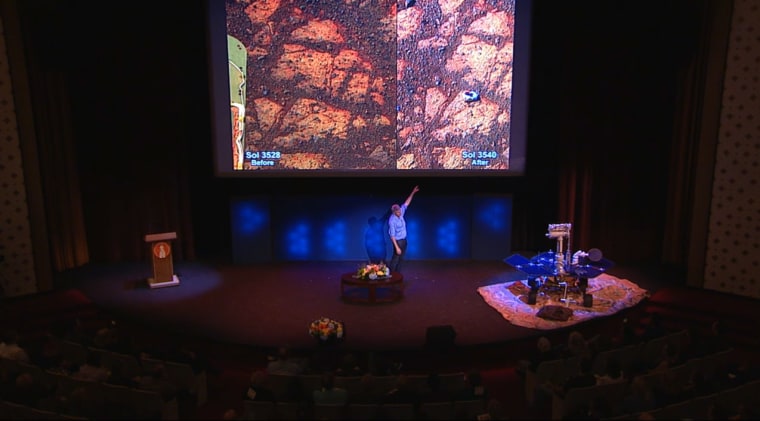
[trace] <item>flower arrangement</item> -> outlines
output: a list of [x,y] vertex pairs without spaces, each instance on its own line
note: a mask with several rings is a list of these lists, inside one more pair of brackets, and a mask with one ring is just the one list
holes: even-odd
[[344,328],[343,323],[326,317],[322,317],[310,323],[309,330],[309,334],[314,337],[323,340],[333,337],[333,338],[342,339],[344,334]]
[[369,279],[373,280],[390,276],[390,271],[386,264],[381,262],[381,263],[368,264],[361,267],[357,270],[356,277],[362,279]]

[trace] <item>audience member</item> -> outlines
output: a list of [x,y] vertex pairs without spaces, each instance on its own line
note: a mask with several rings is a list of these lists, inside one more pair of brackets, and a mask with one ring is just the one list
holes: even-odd
[[53,392],[37,381],[31,373],[27,372],[22,372],[16,376],[13,386],[9,389],[5,399],[13,402],[32,407],[36,407],[39,401],[49,396]]
[[579,330],[574,330],[569,333],[564,355],[567,357],[592,358],[592,354],[591,349],[584,335]]
[[731,419],[731,415],[735,415],[728,407],[728,406],[719,401],[715,400],[709,405],[707,409],[706,420],[726,420]]
[[619,359],[615,358],[612,358],[606,361],[605,373],[595,376],[597,385],[625,382],[625,377],[623,373],[622,367]]
[[679,355],[676,347],[669,344],[665,344],[660,351],[660,355],[652,362],[652,366],[650,368],[650,372],[663,372],[668,370],[676,366],[681,363],[680,355]]
[[723,322],[719,320],[715,320],[711,324],[707,334],[703,336],[704,344],[704,353],[705,355],[726,350],[730,348],[730,342],[726,337],[725,326]]
[[15,386],[15,377],[13,373],[12,374],[7,364],[0,364],[0,398],[7,396],[10,392]]
[[449,392],[442,387],[440,376],[437,372],[430,372],[427,377],[425,387],[421,394],[420,399],[424,402],[441,402],[450,401],[454,398]]
[[232,408],[228,408],[230,409],[225,410],[222,417],[223,420],[237,420],[242,419],[239,415],[236,409]]
[[121,328],[120,328],[115,320],[109,320],[107,324],[96,331],[92,341],[92,346],[97,348],[104,349],[123,354],[137,354],[135,345],[132,336],[124,334]]
[[47,370],[60,365],[63,356],[62,337],[58,336],[51,331],[44,334],[44,336],[38,352],[32,356],[32,362],[43,369]]
[[636,377],[632,379],[629,392],[623,399],[622,406],[622,411],[627,414],[632,414],[639,413],[656,409],[659,405],[654,393],[642,377]]
[[204,352],[195,349],[187,345],[184,345],[177,348],[175,352],[169,355],[169,359],[176,362],[189,364],[195,373],[199,374],[204,372],[212,374],[219,374],[219,369],[212,364],[210,359]]
[[159,364],[154,367],[147,375],[141,376],[137,380],[139,389],[153,391],[160,393],[164,401],[167,402],[171,401],[177,398],[178,391],[176,386],[168,377],[166,369],[163,365]]
[[267,372],[264,370],[256,370],[251,374],[250,383],[244,395],[244,400],[263,401],[275,401],[276,397],[274,392],[266,386],[267,380]]
[[682,382],[678,382],[674,370],[667,370],[662,372],[660,383],[655,386],[653,390],[656,400],[659,405],[664,406],[682,401],[688,396],[685,386]]
[[128,387],[133,388],[138,386],[138,382],[133,378],[126,374],[126,370],[123,363],[118,360],[114,360],[110,365],[109,374],[105,382],[110,384],[124,386]]
[[351,353],[348,353],[342,358],[340,366],[337,369],[335,373],[336,376],[352,377],[364,375],[364,371],[360,366],[355,354]]
[[361,377],[358,389],[352,390],[349,396],[350,403],[365,404],[369,404],[378,403],[382,396],[388,391],[381,390],[373,374],[368,372]]
[[109,370],[102,363],[102,353],[95,351],[89,351],[86,357],[86,360],[72,376],[78,379],[99,382],[105,382],[109,376]]
[[651,367],[651,362],[647,360],[645,352],[641,352],[643,348],[639,347],[634,353],[627,355],[625,359],[621,361],[623,371],[623,375],[625,378],[630,380],[639,375],[648,373]]
[[693,327],[689,329],[688,342],[682,348],[683,359],[686,360],[703,357],[719,351],[728,350],[730,347],[730,343],[722,333],[723,329],[720,322],[716,321],[711,324],[706,332],[698,327]]
[[620,331],[617,336],[613,340],[613,346],[623,347],[625,346],[639,344],[642,340],[639,334],[637,333],[636,328],[629,318],[625,317],[621,322]]
[[642,338],[645,341],[661,337],[668,333],[664,326],[662,316],[659,312],[652,312],[648,323],[644,327]]
[[71,416],[95,420],[102,416],[106,408],[103,407],[103,402],[95,397],[92,393],[90,389],[83,387],[76,387],[64,398],[64,413]]
[[377,376],[396,375],[400,374],[403,367],[403,363],[391,360],[387,356],[379,352],[373,351],[369,353],[369,360],[368,369],[372,374]]
[[680,353],[682,361],[686,361],[703,356],[701,348],[700,350],[702,341],[700,337],[702,336],[697,327],[691,326],[687,329],[688,334],[684,337],[680,346]]
[[707,395],[715,392],[719,390],[718,387],[723,386],[714,383],[707,377],[705,372],[701,368],[696,368],[691,374],[688,384],[684,385],[683,388],[685,397],[690,398],[694,398]]
[[48,411],[60,414],[67,414],[68,396],[60,392],[57,385],[50,387],[50,393],[46,396],[37,401],[37,408]]
[[217,370],[213,368],[208,357],[188,344],[181,342],[172,342],[162,349],[155,347],[151,350],[146,349],[145,351],[157,359],[190,365],[195,374],[215,372]]
[[303,360],[297,359],[291,356],[289,348],[284,347],[280,347],[277,354],[267,365],[267,372],[270,374],[282,374],[295,375],[303,373],[306,365]]
[[595,334],[590,338],[586,340],[587,354],[591,356],[592,360],[595,356],[608,345],[604,342],[608,342],[606,335],[600,334]]
[[4,332],[1,340],[0,338],[0,357],[12,360],[20,361],[29,363],[31,362],[29,354],[26,349],[19,345],[19,335],[17,331],[10,329]]
[[733,416],[732,414],[728,419],[731,420],[755,420],[760,419],[760,414],[758,414],[756,409],[753,409],[752,404],[747,404],[741,403],[736,406]]
[[752,362],[749,358],[743,357],[729,363],[726,368],[725,378],[725,382],[722,382],[728,387],[733,387],[741,385],[754,380],[760,379],[760,368],[757,364]]
[[401,374],[396,377],[396,382],[393,388],[386,392],[382,399],[381,403],[392,403],[396,404],[403,403],[410,403],[418,406],[420,402],[421,398],[419,391],[415,390],[409,383],[407,375]]
[[465,386],[454,394],[454,400],[467,400],[482,399],[487,402],[488,398],[488,391],[482,381],[482,376],[480,372],[475,370],[465,373]]
[[345,389],[334,386],[334,374],[329,372],[322,374],[321,387],[312,392],[312,400],[314,404],[319,404],[340,405],[348,403],[348,393]]
[[568,409],[561,419],[564,420],[590,420],[595,419],[590,416],[592,410],[590,402],[580,402],[573,407]]
[[568,390],[574,388],[594,386],[596,384],[597,380],[592,371],[593,365],[591,358],[585,357],[580,360],[578,372],[568,377],[564,384],[559,387],[555,387],[555,392],[561,395],[566,394]]
[[536,345],[536,352],[533,352],[527,359],[519,360],[516,370],[517,374],[524,377],[527,371],[535,371],[539,364],[545,361],[551,361],[562,357],[561,353],[554,347],[552,345],[549,339],[545,335],[538,338]]
[[639,413],[637,418],[635,419],[642,421],[652,421],[656,419],[652,413],[648,411],[644,411]]
[[75,364],[69,359],[65,357],[63,357],[56,366],[51,367],[46,370],[47,371],[54,374],[67,375],[67,376],[72,375],[78,371],[79,367]]
[[607,419],[614,415],[614,411],[612,406],[609,400],[606,396],[602,395],[601,396],[597,396],[592,399],[589,406],[588,419],[600,420]]
[[486,409],[487,419],[492,420],[505,420],[509,419],[505,410],[504,406],[500,400],[494,399],[490,399],[487,404]]
[[554,360],[562,357],[559,351],[552,344],[546,336],[541,336],[537,341],[536,346],[537,348],[537,352],[531,355],[530,362],[530,369],[535,370],[540,363],[544,361]]
[[283,393],[277,393],[275,397],[277,401],[288,402],[297,402],[304,403],[312,399],[312,396],[306,393],[301,377],[297,375],[290,376]]
[[606,330],[598,333],[592,338],[593,351],[595,355],[601,352],[610,350],[619,346],[615,341],[618,339],[610,332]]
[[92,335],[88,332],[82,319],[77,316],[65,329],[63,339],[69,341],[87,346],[92,346]]

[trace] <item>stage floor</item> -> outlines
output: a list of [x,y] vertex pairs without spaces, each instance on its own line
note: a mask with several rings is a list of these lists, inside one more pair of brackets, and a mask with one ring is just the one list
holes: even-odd
[[[397,302],[370,304],[346,303],[340,297],[340,275],[355,270],[363,262],[306,262],[239,265],[193,262],[175,263],[175,271],[181,283],[177,286],[150,290],[145,281],[152,275],[149,263],[125,264],[102,266],[89,265],[67,274],[64,287],[76,288],[105,311],[160,329],[165,329],[225,343],[266,347],[313,348],[316,342],[308,333],[309,322],[323,316],[343,321],[346,328],[345,347],[361,350],[388,350],[418,348],[425,345],[427,329],[433,326],[452,326],[456,334],[455,343],[459,346],[495,344],[542,335],[547,331],[513,325],[481,297],[477,288],[523,279],[525,275],[503,262],[413,261],[406,263],[403,272],[406,285],[403,299]],[[608,273],[628,280],[652,293],[663,284],[657,273],[639,268],[612,267]]]

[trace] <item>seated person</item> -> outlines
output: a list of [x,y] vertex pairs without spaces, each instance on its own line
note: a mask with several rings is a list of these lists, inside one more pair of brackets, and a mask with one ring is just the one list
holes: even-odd
[[570,389],[575,388],[588,387],[596,385],[597,381],[596,377],[593,373],[592,369],[593,367],[593,363],[591,359],[587,357],[581,358],[579,370],[576,374],[570,376],[562,386],[554,386],[554,391],[558,394],[564,396]]
[[40,401],[51,395],[53,391],[36,380],[32,374],[28,372],[21,372],[16,377],[10,387],[6,389],[3,398],[9,401],[32,407],[36,407]]
[[105,381],[106,383],[110,384],[123,386],[128,387],[137,387],[138,383],[135,379],[126,374],[126,370],[123,363],[118,360],[116,360],[111,363],[109,375]]
[[280,374],[293,375],[302,374],[305,370],[305,365],[304,361],[291,357],[289,349],[282,347],[278,349],[278,354],[267,364],[267,372],[270,374]]
[[647,341],[661,337],[668,333],[668,332],[663,323],[663,319],[660,313],[655,312],[651,314],[649,321],[644,327],[642,335],[642,340]]
[[396,377],[396,385],[384,394],[381,403],[396,404],[404,404],[409,403],[418,405],[420,401],[420,394],[409,383],[408,378],[405,374],[401,374]]
[[657,400],[654,392],[647,384],[643,377],[639,376],[632,379],[628,393],[624,396],[622,404],[622,411],[629,414],[642,413],[652,410],[660,406]]
[[517,374],[524,377],[528,371],[535,371],[538,365],[544,361],[554,360],[561,357],[561,355],[557,349],[553,347],[549,339],[545,335],[538,338],[536,345],[536,352],[534,352],[527,358],[522,359],[518,361],[518,365],[516,369]]
[[364,374],[364,370],[360,367],[358,361],[353,353],[347,353],[343,358],[340,365],[335,372],[336,376],[346,376],[344,377],[360,376]]
[[620,360],[616,358],[614,358],[607,361],[604,373],[596,376],[596,384],[601,385],[601,384],[620,383],[625,381],[625,378]]
[[365,373],[360,380],[359,387],[351,392],[349,398],[352,403],[363,404],[367,404],[378,403],[386,391],[382,389],[375,379],[375,377],[370,373]]
[[157,365],[150,371],[148,375],[141,376],[137,381],[137,388],[145,390],[158,392],[166,403],[177,398],[178,392],[176,385],[169,379],[166,369],[163,365]]
[[244,395],[244,400],[267,401],[275,401],[275,395],[273,391],[266,386],[267,373],[263,370],[257,370],[252,373],[250,380],[250,383]]
[[102,363],[102,356],[100,352],[92,351],[87,354],[85,363],[79,367],[78,371],[77,371],[71,375],[78,379],[86,380],[96,382],[105,382],[109,376],[109,371]]
[[334,375],[330,372],[323,374],[321,381],[321,387],[312,392],[312,400],[314,405],[325,404],[333,405],[342,404],[347,404],[348,400],[348,394],[346,390],[341,388],[335,387],[334,382]]
[[3,337],[0,340],[0,357],[12,360],[20,361],[28,363],[31,362],[29,354],[24,348],[19,345],[19,335],[17,331],[13,330],[8,330],[3,333]]
[[482,376],[480,372],[476,371],[471,371],[465,374],[465,386],[454,395],[455,400],[467,400],[482,399],[487,402],[488,396],[488,392],[482,382]]
[[426,402],[438,402],[453,401],[453,396],[442,387],[440,377],[438,373],[433,372],[428,374],[426,381],[426,386],[421,394],[421,401]]

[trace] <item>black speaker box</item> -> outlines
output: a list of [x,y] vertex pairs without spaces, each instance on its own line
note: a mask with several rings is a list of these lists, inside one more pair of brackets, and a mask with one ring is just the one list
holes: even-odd
[[593,305],[593,295],[591,294],[584,294],[583,297],[583,306],[586,307],[592,307]]
[[578,286],[581,291],[581,293],[582,291],[584,294],[588,287],[588,278],[579,278],[578,281]]
[[528,295],[527,303],[530,305],[532,305],[536,304],[537,298],[537,291],[535,291],[531,290]]
[[426,337],[426,347],[439,350],[444,350],[452,348],[455,343],[456,333],[452,325],[443,325],[441,326],[431,326],[427,328]]

